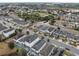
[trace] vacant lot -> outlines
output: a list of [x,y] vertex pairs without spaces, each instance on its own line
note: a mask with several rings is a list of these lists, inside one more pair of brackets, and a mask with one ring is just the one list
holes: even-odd
[[11,38],[4,40],[6,41],[0,42],[0,55],[6,55],[11,54],[16,52],[16,48],[12,49],[9,48],[8,45],[9,42],[12,41],[13,37]]
[[16,52],[16,51],[15,47],[14,49],[11,49],[9,48],[7,43],[1,42],[0,43],[0,55],[6,55]]

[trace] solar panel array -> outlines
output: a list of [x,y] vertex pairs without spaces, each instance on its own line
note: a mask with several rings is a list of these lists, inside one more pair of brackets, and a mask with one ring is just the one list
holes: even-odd
[[44,45],[45,41],[41,39],[42,40],[40,40],[31,48],[35,48],[33,49],[38,50]]
[[53,48],[53,45],[47,44],[46,44],[42,50],[41,49],[40,54],[45,56],[49,55],[49,54]]
[[21,42],[26,42],[30,43],[34,41],[38,36],[36,35],[29,35],[31,36],[26,36],[19,40]]
[[14,19],[15,20],[12,20],[18,24],[24,25],[28,22],[23,21],[25,20]]
[[76,38],[74,39],[79,40],[79,36],[77,36],[74,34],[61,29],[57,29],[55,28],[42,25],[41,25],[37,28],[40,30],[48,30],[48,31],[53,33],[51,35],[57,36],[56,35],[62,36],[60,35],[67,37],[68,38],[72,38],[72,39]]

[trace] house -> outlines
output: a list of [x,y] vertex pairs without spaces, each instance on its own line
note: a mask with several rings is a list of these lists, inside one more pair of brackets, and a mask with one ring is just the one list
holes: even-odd
[[15,30],[12,28],[10,28],[2,32],[2,33],[6,38],[13,34],[14,32],[15,34]]
[[37,27],[37,30],[44,33],[48,33],[52,36],[56,37],[60,36],[61,37],[65,37],[69,40],[74,40],[75,38],[78,42],[79,41],[79,37],[77,36],[75,35],[77,34],[74,34],[65,30],[61,28],[60,29],[48,26],[44,25],[41,25]]
[[17,39],[17,37],[14,41],[15,45],[18,47],[23,48],[28,52],[27,55],[30,55],[35,56],[33,55],[37,56],[39,55],[42,56],[40,55],[44,56],[51,55],[52,49],[53,51],[54,46],[48,43],[44,40],[46,38],[42,38],[35,34],[31,35],[25,36],[27,35],[25,35]]
[[15,25],[16,23],[16,26],[20,27],[24,27],[29,25],[28,22],[27,22],[23,19],[13,19],[12,21]]
[[38,30],[42,32],[51,34],[55,29],[56,28],[45,25],[41,25],[37,27]]
[[3,26],[0,22],[0,33],[1,35],[3,31],[7,29],[7,27]]
[[51,52],[51,56],[63,56],[64,54],[64,49],[55,47],[52,53]]

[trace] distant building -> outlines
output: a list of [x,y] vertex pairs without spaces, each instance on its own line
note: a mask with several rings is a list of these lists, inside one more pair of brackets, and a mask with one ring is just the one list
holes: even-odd
[[59,29],[52,27],[50,27],[45,25],[41,25],[37,27],[37,30],[41,32],[48,33],[52,36],[56,37],[60,36],[61,38],[62,36],[67,38],[69,40],[75,40],[79,41],[79,36],[76,36],[76,34],[74,34],[68,31],[66,31],[63,29]]
[[14,19],[12,21],[15,25],[16,23],[16,26],[20,27],[18,28],[24,27],[29,25],[28,22],[27,22],[23,19]]
[[55,28],[44,25],[41,25],[37,27],[38,30],[42,32],[51,34],[55,29]]

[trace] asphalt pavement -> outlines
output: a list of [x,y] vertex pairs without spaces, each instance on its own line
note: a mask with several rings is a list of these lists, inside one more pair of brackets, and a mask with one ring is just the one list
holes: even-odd
[[76,49],[76,48],[66,44],[62,42],[60,42],[54,39],[50,39],[50,43],[58,46],[63,48],[67,48],[73,53],[78,56],[79,56],[79,49]]

